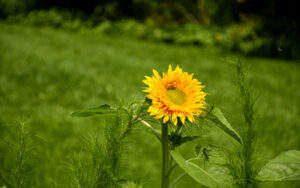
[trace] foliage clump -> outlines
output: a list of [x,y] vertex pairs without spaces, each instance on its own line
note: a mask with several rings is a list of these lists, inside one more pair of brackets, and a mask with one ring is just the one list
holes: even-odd
[[98,107],[84,110],[73,113],[73,116],[86,117],[97,115],[103,116],[105,120],[104,134],[102,135],[91,136],[85,139],[84,140],[85,144],[84,148],[82,148],[80,153],[77,153],[73,159],[73,163],[68,166],[72,173],[73,185],[80,187],[106,187],[110,188],[119,187],[137,187],[138,185],[122,177],[120,170],[124,165],[122,162],[122,157],[125,152],[126,144],[126,139],[131,132],[136,123],[140,122],[139,118],[143,115],[144,109],[144,105],[139,105],[132,103],[127,106],[113,109],[108,105],[102,105]]
[[3,131],[2,135],[0,135],[0,151],[11,157],[0,158],[0,162],[1,166],[0,171],[0,185],[3,185],[7,187],[16,187],[18,188],[29,187],[34,184],[35,179],[31,177],[35,174],[35,167],[36,151],[37,139],[31,130],[29,120],[22,119],[17,121],[14,124],[10,125],[1,124]]

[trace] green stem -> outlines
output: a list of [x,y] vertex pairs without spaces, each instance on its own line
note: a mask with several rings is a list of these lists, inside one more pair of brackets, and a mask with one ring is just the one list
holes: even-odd
[[168,135],[168,124],[162,124],[162,156],[163,160],[162,165],[162,188],[168,188],[169,186],[169,158],[170,160],[169,152]]

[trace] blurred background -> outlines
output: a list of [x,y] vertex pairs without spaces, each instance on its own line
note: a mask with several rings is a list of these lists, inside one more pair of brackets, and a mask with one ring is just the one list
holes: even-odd
[[[130,101],[141,101],[145,98],[142,92],[144,75],[152,75],[152,68],[165,73],[169,64],[182,67],[184,71],[191,73],[205,85],[205,92],[209,93],[207,100],[209,104],[217,104],[235,128],[239,126],[242,116],[237,89],[234,85],[235,75],[232,67],[225,60],[236,56],[248,65],[248,75],[256,101],[257,125],[257,151],[259,164],[263,164],[284,151],[292,149],[300,149],[300,117],[299,113],[300,95],[300,60],[300,19],[299,8],[293,0],[280,1],[276,0],[168,0],[162,1],[146,0],[0,0],[0,187],[14,181],[15,152],[9,146],[19,142],[12,128],[16,125],[15,120],[24,117],[30,119],[30,131],[35,137],[37,143],[31,153],[33,161],[26,179],[25,187],[75,187],[73,180],[68,167],[74,156],[85,147],[84,138],[90,135],[98,134],[103,136],[105,121],[98,117],[82,119],[71,117],[71,113],[80,109],[97,106],[105,103],[113,105]],[[128,139],[121,168],[120,176],[142,184],[147,188],[160,187],[161,148],[159,142],[141,126],[136,126]],[[192,135],[205,135],[200,141],[218,145],[230,145],[231,140],[219,131],[207,128],[191,130]],[[185,177],[177,186],[179,188],[202,187],[189,177]],[[300,187],[298,182],[282,182],[277,184],[263,183],[260,187]],[[188,147],[182,148],[185,157],[192,156],[195,143],[191,143]],[[176,169],[175,175],[181,174],[180,169]]]
[[300,25],[299,9],[294,0],[281,1],[277,0],[268,1],[252,0],[231,0],[227,1],[223,0],[167,0],[163,1],[149,0],[91,0],[87,1],[83,0],[0,0],[0,18],[8,21],[12,23],[20,23],[28,25],[41,26],[46,26],[74,31],[78,31],[83,27],[94,28],[96,32],[120,35],[128,35],[132,37],[152,40],[169,43],[182,44],[188,44],[211,47],[212,46],[249,55],[254,55],[294,59],[300,56],[299,38]]

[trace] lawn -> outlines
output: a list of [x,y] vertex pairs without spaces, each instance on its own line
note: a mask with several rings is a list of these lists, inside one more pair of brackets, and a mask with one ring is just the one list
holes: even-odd
[[[112,37],[94,34],[88,31],[80,33],[71,33],[45,28],[36,28],[0,23],[0,140],[5,131],[4,125],[13,125],[16,119],[23,117],[31,118],[31,130],[38,137],[37,153],[35,163],[34,175],[31,182],[33,187],[67,187],[69,174],[66,165],[77,151],[84,146],[82,139],[91,134],[102,133],[103,120],[96,117],[84,119],[70,117],[72,112],[83,108],[97,106],[104,103],[114,105],[126,101],[142,100],[144,96],[141,90],[144,85],[142,81],[144,75],[152,75],[152,69],[156,69],[160,72],[166,71],[169,64],[179,65],[186,71],[194,74],[206,86],[205,91],[209,93],[208,98],[209,103],[217,104],[224,112],[233,126],[237,127],[241,116],[236,87],[234,85],[234,71],[230,65],[226,63],[225,59],[235,56],[215,49],[208,49],[190,46],[179,46],[135,40],[122,37]],[[253,58],[239,57],[249,65],[248,74],[251,82],[254,95],[257,99],[256,103],[258,132],[257,148],[259,160],[265,162],[284,151],[292,149],[300,149],[300,115],[299,111],[300,99],[300,66],[300,62],[261,58]],[[124,155],[122,176],[139,182],[150,188],[159,187],[160,183],[161,150],[160,145],[142,126],[137,126],[127,141],[127,149]],[[210,133],[206,136],[213,142],[226,142],[228,138],[221,133]],[[0,148],[0,168],[7,164],[10,158],[6,148]],[[187,177],[176,187],[200,187],[191,178]],[[299,187],[300,183],[279,183],[275,187]],[[264,183],[261,187],[271,187],[276,184]],[[181,170],[177,169],[176,174]]]

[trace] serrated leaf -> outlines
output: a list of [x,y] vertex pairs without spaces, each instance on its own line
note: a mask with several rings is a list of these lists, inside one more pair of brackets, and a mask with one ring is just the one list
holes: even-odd
[[226,133],[234,139],[241,144],[243,143],[243,142],[240,136],[233,128],[227,120],[222,112],[219,108],[215,107],[211,110],[211,112],[207,115],[206,119],[214,123],[215,125]]
[[201,168],[197,165],[191,162],[187,161],[182,157],[180,153],[179,154],[176,150],[172,150],[171,153],[171,154],[173,158],[180,167],[196,181],[199,183],[208,187],[217,187],[219,186],[219,182],[211,175],[208,172]]
[[88,117],[98,115],[98,116],[101,115],[99,116],[108,115],[113,115],[115,110],[110,107],[109,105],[105,104],[103,105],[102,105],[98,107],[90,108],[82,110],[75,112],[72,113],[72,116],[79,117]]
[[262,181],[299,181],[300,179],[300,151],[296,150],[291,150],[283,153],[271,160],[262,168],[258,174],[257,179],[257,180]]

